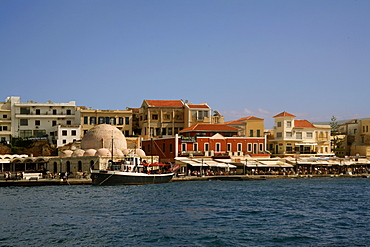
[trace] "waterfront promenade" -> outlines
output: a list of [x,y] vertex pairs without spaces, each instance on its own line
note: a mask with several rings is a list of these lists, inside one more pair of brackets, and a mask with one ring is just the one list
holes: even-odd
[[[370,178],[370,174],[365,173],[363,174],[356,174],[352,175],[346,174],[331,174],[297,175],[239,175],[217,176],[204,176],[202,177],[192,176],[174,177],[170,182],[200,181],[242,181],[255,180],[278,179],[301,179],[328,178]],[[81,179],[71,178],[67,180],[53,179],[24,180],[0,180],[0,187],[19,186],[42,186],[77,185],[91,185],[92,183],[91,179]]]

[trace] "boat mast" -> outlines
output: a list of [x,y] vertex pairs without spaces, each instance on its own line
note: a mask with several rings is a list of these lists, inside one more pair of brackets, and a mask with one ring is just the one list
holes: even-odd
[[113,161],[113,154],[114,146],[114,142],[113,129],[112,131],[112,146],[111,155],[112,165],[112,167],[114,162]]

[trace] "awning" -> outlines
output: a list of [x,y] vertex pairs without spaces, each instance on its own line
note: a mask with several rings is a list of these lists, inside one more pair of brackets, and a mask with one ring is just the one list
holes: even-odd
[[298,145],[319,145],[316,143],[297,143],[293,144],[297,146]]

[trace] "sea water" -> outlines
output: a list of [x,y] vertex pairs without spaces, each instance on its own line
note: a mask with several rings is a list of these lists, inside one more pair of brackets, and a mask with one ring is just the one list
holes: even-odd
[[12,187],[0,188],[1,201],[0,208],[0,246],[370,246],[370,179],[362,178],[323,178],[321,179],[277,179],[253,181],[194,181],[134,186],[56,186],[34,187]]

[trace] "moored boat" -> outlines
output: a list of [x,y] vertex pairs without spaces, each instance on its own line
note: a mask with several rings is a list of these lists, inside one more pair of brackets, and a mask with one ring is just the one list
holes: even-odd
[[[93,185],[138,185],[143,184],[166,183],[172,180],[174,173],[164,173],[161,164],[141,164],[139,157],[129,157],[117,164],[111,164],[109,169],[103,170],[91,170],[91,177]],[[160,169],[153,169],[156,165]]]

